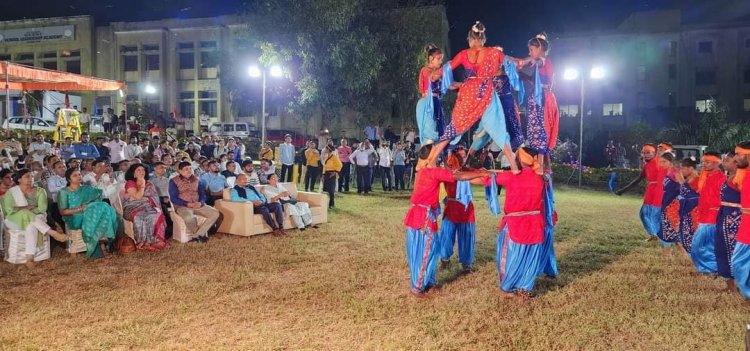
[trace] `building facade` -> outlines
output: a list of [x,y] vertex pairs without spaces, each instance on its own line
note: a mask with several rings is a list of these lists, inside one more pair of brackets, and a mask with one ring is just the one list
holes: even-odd
[[640,121],[657,128],[677,122],[699,117],[701,113],[711,112],[717,106],[726,107],[730,119],[737,121],[750,121],[750,23],[727,22],[699,24],[684,24],[679,10],[634,13],[615,30],[606,32],[581,32],[564,34],[554,39],[551,54],[557,73],[555,87],[561,112],[561,127],[568,129],[578,126],[581,117],[580,98],[580,80],[566,81],[562,79],[564,70],[574,67],[585,73],[594,66],[605,67],[605,77],[599,81],[586,77],[584,96],[584,123],[586,130],[603,131],[619,131]]

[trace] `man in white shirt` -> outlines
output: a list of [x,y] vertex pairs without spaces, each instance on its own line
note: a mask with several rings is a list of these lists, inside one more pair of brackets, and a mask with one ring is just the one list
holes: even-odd
[[124,152],[124,158],[128,160],[138,157],[143,153],[143,149],[138,142],[138,137],[132,136],[129,141],[129,144],[125,147]]
[[381,182],[384,191],[392,191],[393,185],[393,179],[391,175],[392,153],[388,146],[388,142],[382,139],[380,146],[378,149],[378,156],[379,160],[378,165],[380,170]]
[[83,107],[83,108],[79,115],[79,123],[80,121],[82,131],[87,132],[89,131],[89,125],[91,120],[91,116],[90,115],[87,111],[87,107]]
[[295,154],[295,148],[292,142],[291,135],[287,134],[285,136],[285,142],[279,146],[281,167],[281,176],[279,180],[281,182],[292,182],[293,176],[293,169]]
[[29,154],[32,154],[33,160],[39,162],[43,165],[44,158],[50,153],[51,149],[51,145],[44,141],[44,135],[38,132],[35,136],[35,141],[30,144],[28,150]]
[[83,179],[83,183],[100,189],[103,191],[103,195],[105,199],[109,199],[116,191],[116,184],[107,172],[108,168],[103,160],[95,160],[92,164],[93,172],[86,175]]
[[199,120],[201,132],[208,132],[209,128],[209,125],[210,117],[206,112],[204,109],[199,116]]
[[120,139],[120,134],[121,133],[117,132],[113,134],[113,140],[106,144],[106,145],[110,152],[111,163],[118,163],[124,159],[125,159],[124,152],[125,146],[126,148],[126,143]]
[[104,131],[106,133],[111,133],[112,131],[112,121],[114,113],[114,109],[109,108],[103,113],[102,120]]
[[365,140],[359,145],[361,146],[350,155],[350,162],[356,166],[357,182],[357,190],[358,194],[368,194],[371,190],[369,160],[371,155],[375,153],[375,151],[371,146],[369,140]]

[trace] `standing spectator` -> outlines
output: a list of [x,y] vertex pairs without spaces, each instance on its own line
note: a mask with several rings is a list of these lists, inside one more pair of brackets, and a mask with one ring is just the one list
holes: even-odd
[[[169,189],[170,198],[175,207],[175,212],[184,220],[188,233],[197,241],[204,242],[208,241],[208,231],[218,220],[221,213],[212,207],[205,204],[206,199],[205,188],[205,184],[202,182],[193,174],[190,162],[181,162],[178,167],[178,175],[170,180]],[[206,218],[206,221],[199,227],[197,224],[196,215]]]
[[125,133],[126,129],[126,125],[127,119],[125,110],[121,110],[121,112],[116,122],[115,131],[119,131],[121,133]]
[[350,157],[350,161],[356,166],[357,182],[357,190],[358,194],[368,194],[371,190],[369,161],[370,163],[370,157],[374,152],[370,144],[369,140],[365,140],[360,145],[360,147],[355,150]]
[[400,137],[398,136],[394,133],[391,125],[388,125],[385,130],[384,133],[384,140],[388,142],[391,145],[395,145],[395,143],[399,141]]
[[138,138],[132,135],[129,140],[129,144],[125,147],[124,152],[124,158],[128,160],[142,156],[143,150],[138,143]]
[[295,154],[295,148],[291,141],[292,141],[291,135],[286,134],[284,143],[281,144],[279,148],[280,156],[281,168],[281,172],[280,181],[285,182],[292,182],[293,177],[292,173],[293,169]]
[[217,161],[213,160],[208,162],[209,171],[200,176],[200,181],[205,184],[208,194],[206,202],[209,206],[214,206],[216,200],[222,199],[224,188],[228,187],[227,181],[225,177],[219,173],[219,166]]
[[192,112],[189,112],[187,116],[183,116],[182,120],[184,132],[186,137],[189,137],[195,135],[194,132],[195,128],[195,119],[192,114]]
[[109,149],[110,157],[112,163],[118,163],[124,159],[125,159],[124,150],[126,146],[126,143],[120,139],[120,133],[116,131],[113,135],[113,140],[106,144],[107,148]]
[[365,127],[364,131],[366,139],[369,140],[372,145],[376,145],[377,141],[377,129],[375,126],[369,125]]
[[404,181],[405,170],[406,162],[406,155],[403,149],[403,145],[399,142],[397,142],[395,151],[393,153],[393,165],[395,180],[394,185],[394,189],[398,191],[405,190]]
[[207,158],[212,158],[213,156],[215,146],[216,146],[214,142],[207,136],[203,137],[203,142],[201,146],[200,151],[201,155]]
[[130,117],[129,127],[130,137],[134,137],[133,136],[137,137],[139,134],[141,126],[137,118],[133,116]]
[[416,134],[414,128],[410,126],[407,126],[404,131],[403,136],[405,142],[408,142],[413,145],[416,137]]
[[[268,199],[252,185],[247,184],[247,177],[244,173],[237,176],[237,183],[231,191],[231,201],[236,202],[251,202],[253,205],[253,213],[260,213],[266,223],[272,228],[274,236],[284,236],[286,233],[283,228],[284,219],[281,204],[278,202],[268,202]],[[275,214],[275,219],[271,216],[271,212]]]
[[609,140],[607,145],[605,147],[604,152],[606,159],[608,163],[608,167],[612,167],[616,164],[617,160],[617,149],[615,145],[614,144],[613,140]]
[[333,145],[328,145],[325,149],[324,153],[323,170],[323,191],[328,193],[329,197],[329,203],[328,205],[329,209],[334,208],[334,196],[336,188],[336,178],[342,168],[342,164]]
[[307,150],[310,146],[310,141],[306,141],[305,146],[297,152],[295,158],[295,162],[298,166],[297,175],[297,183],[299,183],[301,179],[302,181],[303,168],[305,167],[306,163],[306,159],[305,154]]
[[309,141],[309,148],[305,151],[306,167],[307,169],[305,175],[305,191],[315,191],[315,185],[317,182],[320,171],[320,154],[316,147],[315,141]]
[[328,144],[328,142],[330,135],[329,131],[325,128],[321,128],[318,133],[317,138],[318,138],[317,145],[320,149],[321,151],[325,150],[325,149]]
[[204,109],[199,116],[200,131],[203,132],[208,132],[209,130],[209,125],[210,117],[206,112]]
[[414,149],[413,144],[407,140],[404,145],[405,161],[405,174],[408,176],[409,180],[406,185],[408,189],[411,184],[411,179],[413,179],[414,169],[415,164],[416,166],[416,155]]
[[112,120],[114,115],[114,111],[112,108],[108,108],[103,114],[102,118],[104,131],[105,133],[110,134],[112,131]]
[[390,149],[387,144],[387,142],[383,142],[378,150],[378,166],[380,171],[381,179],[381,183],[384,191],[389,191],[393,190],[393,181],[391,176],[392,154]]
[[347,139],[343,138],[340,141],[340,146],[336,149],[339,160],[342,162],[342,168],[340,174],[339,173],[338,190],[340,192],[349,192],[350,170],[351,163],[350,158],[352,151],[351,147],[349,147]]
[[51,149],[51,145],[44,141],[44,135],[38,132],[35,136],[35,141],[30,144],[28,150],[32,157],[34,161],[43,162],[45,157],[50,154]]
[[94,145],[89,143],[89,135],[86,133],[82,133],[80,137],[81,141],[80,143],[74,145],[74,151],[76,158],[81,159],[95,159],[100,157],[97,149]]
[[83,107],[82,111],[79,115],[79,122],[81,126],[81,130],[85,132],[89,132],[89,128],[91,120],[91,116],[88,112],[86,107]]

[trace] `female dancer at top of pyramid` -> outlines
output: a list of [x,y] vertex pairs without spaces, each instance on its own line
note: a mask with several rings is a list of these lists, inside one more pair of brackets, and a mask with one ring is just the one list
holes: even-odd
[[[480,22],[475,22],[468,34],[469,48],[459,52],[451,62],[452,69],[462,66],[467,70],[466,79],[459,91],[452,115],[452,120],[445,128],[444,132],[430,154],[429,160],[435,160],[451,140],[467,131],[485,115],[492,117],[494,109],[502,109],[493,86],[493,79],[499,67],[503,64],[504,54],[500,49],[492,47],[484,47],[486,39],[484,25]],[[502,145],[508,159],[513,159],[509,144],[509,139],[505,126],[504,119],[492,118],[487,118],[489,122],[502,125],[494,125],[486,129],[494,131],[493,138],[498,145]]]

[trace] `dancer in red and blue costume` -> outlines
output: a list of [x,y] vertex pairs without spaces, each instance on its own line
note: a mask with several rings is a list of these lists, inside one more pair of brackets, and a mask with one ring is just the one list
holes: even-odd
[[678,198],[679,200],[679,213],[680,219],[679,238],[679,242],[687,255],[689,255],[692,247],[693,238],[698,227],[699,219],[699,210],[698,212],[699,196],[698,190],[699,177],[695,170],[697,165],[696,161],[689,158],[681,160],[681,167],[680,171],[682,179]]
[[[457,196],[457,187],[460,185],[468,185],[470,188],[470,184],[461,184],[462,180],[457,182],[452,182],[444,183],[446,194],[443,218],[440,230],[441,244],[440,254],[442,263],[447,266],[453,253],[454,243],[458,243],[458,258],[464,271],[469,272],[474,272],[473,265],[475,253],[475,237],[476,231],[474,206],[473,201],[469,200],[465,205]],[[460,148],[450,153],[446,161],[447,167],[453,170],[459,170],[463,164],[463,160],[466,156],[464,150]]]
[[439,255],[438,250],[440,241],[437,220],[439,209],[439,183],[452,183],[458,180],[469,180],[482,177],[488,173],[484,171],[462,172],[454,172],[449,169],[438,167],[427,160],[433,145],[425,145],[420,150],[414,187],[410,202],[411,206],[406,215],[403,222],[406,227],[406,253],[410,271],[411,293],[420,298],[429,289],[435,287],[437,283],[436,272]]
[[537,152],[532,149],[523,147],[518,149],[515,161],[521,166],[520,174],[515,175],[510,172],[498,172],[494,178],[490,177],[486,185],[491,186],[492,182],[505,187],[506,194],[504,206],[504,215],[499,227],[496,250],[499,285],[498,293],[503,297],[517,295],[525,299],[531,297],[537,276],[540,272],[540,267],[547,257],[548,252],[544,246],[545,215],[543,205],[544,182],[537,170],[542,167],[536,160]]
[[[734,182],[738,185],[741,196],[741,207],[742,217],[737,234],[737,241],[731,260],[734,277],[736,285],[740,292],[746,299],[750,299],[750,176],[747,176],[748,167],[750,167],[750,141],[744,141],[735,147],[735,158],[737,161],[738,173],[735,175]],[[743,170],[742,174],[738,171]]]
[[419,91],[422,97],[417,104],[416,115],[420,138],[422,144],[430,144],[438,141],[444,132],[445,126],[445,117],[442,105],[442,97],[449,89],[453,89],[458,85],[453,85],[452,70],[451,66],[448,64],[443,65],[443,54],[441,50],[430,43],[425,49],[427,64],[420,72],[419,77]]
[[664,176],[662,180],[663,184],[663,195],[660,210],[660,228],[657,235],[660,240],[660,246],[662,247],[664,256],[670,255],[673,244],[679,240],[680,228],[680,214],[679,201],[678,197],[680,193],[681,182],[678,179],[679,172],[674,165],[674,155],[670,152],[665,152],[660,155],[658,160],[660,169],[664,170],[663,172]]
[[720,171],[721,157],[718,152],[709,151],[704,153],[701,172],[698,180],[697,191],[700,195],[698,204],[699,220],[698,228],[693,239],[690,255],[697,272],[703,274],[713,274],[717,273],[717,266],[715,248],[716,225],[718,216],[718,212],[721,205],[721,189],[726,180],[726,176]]
[[547,56],[550,46],[545,33],[541,33],[528,41],[529,57],[518,62],[519,75],[524,83],[527,123],[526,144],[540,153],[539,162],[543,162],[544,157],[556,146],[559,126],[559,111],[555,96],[553,92],[554,72],[553,64]]
[[664,172],[660,169],[658,159],[656,158],[657,150],[657,146],[653,144],[646,144],[642,147],[641,154],[644,163],[641,172],[637,178],[623,188],[616,191],[615,195],[621,195],[634,187],[645,179],[646,183],[646,187],[642,206],[640,210],[640,218],[650,240],[656,239],[660,228],[661,203],[663,196],[663,186]]
[[745,170],[738,170],[734,150],[725,156],[722,162],[722,165],[727,174],[727,179],[722,186],[721,191],[721,206],[718,214],[715,239],[715,251],[717,263],[717,272],[726,282],[728,291],[732,292],[736,291],[736,287],[731,267],[731,259],[737,242],[736,237],[742,217],[742,210],[740,202],[740,192],[735,180],[738,174],[740,178],[744,178]]

